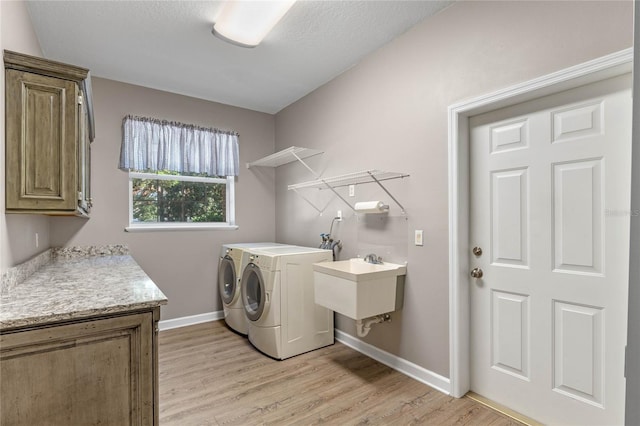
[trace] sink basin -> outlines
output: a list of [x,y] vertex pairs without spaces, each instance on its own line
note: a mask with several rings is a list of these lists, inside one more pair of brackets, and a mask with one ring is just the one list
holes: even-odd
[[313,265],[314,275],[314,292],[316,304],[323,306],[346,316],[357,320],[401,309],[404,289],[404,278],[406,274],[406,265],[389,263],[375,264],[368,263],[359,258],[342,261],[317,263]]

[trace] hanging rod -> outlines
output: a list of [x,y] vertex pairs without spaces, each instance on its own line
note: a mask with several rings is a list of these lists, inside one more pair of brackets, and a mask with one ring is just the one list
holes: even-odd
[[327,183],[328,184],[335,188],[351,185],[355,185],[378,182],[406,177],[410,176],[408,174],[395,172],[390,172],[378,170],[366,170],[364,171],[350,173],[332,177],[318,179],[311,181],[288,185],[289,190],[305,188],[313,188],[324,189]]
[[394,179],[408,177],[408,174],[393,172],[389,172],[378,170],[366,170],[364,171],[356,172],[328,178],[319,178],[313,181],[304,182],[297,184],[288,185],[288,190],[293,190],[298,193],[298,189],[306,188],[329,189],[354,211],[356,208],[337,192],[335,188],[351,185],[356,185],[368,183],[377,183],[389,197],[400,207],[402,214],[406,214],[405,208],[387,189],[381,182]]

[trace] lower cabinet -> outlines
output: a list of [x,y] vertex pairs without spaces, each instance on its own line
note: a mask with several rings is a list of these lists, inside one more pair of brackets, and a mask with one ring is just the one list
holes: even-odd
[[119,316],[99,317],[86,320],[19,330],[3,331],[0,336],[0,425],[158,425],[157,323],[159,316],[159,307],[148,311]]

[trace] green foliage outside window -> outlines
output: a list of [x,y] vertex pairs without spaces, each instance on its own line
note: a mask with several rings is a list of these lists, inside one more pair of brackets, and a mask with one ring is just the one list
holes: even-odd
[[[158,222],[226,222],[226,185],[219,183],[191,182],[176,180],[146,179],[132,178],[133,188],[133,222],[153,223]],[[160,172],[164,175],[175,175],[178,173],[168,172]],[[188,176],[202,176],[204,175],[192,174]]]

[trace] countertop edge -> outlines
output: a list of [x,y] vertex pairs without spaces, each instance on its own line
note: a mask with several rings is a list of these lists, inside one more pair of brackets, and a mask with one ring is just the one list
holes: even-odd
[[137,311],[159,307],[168,303],[166,298],[161,300],[129,305],[124,305],[88,310],[47,315],[13,320],[0,321],[0,333],[9,332],[25,328],[53,325],[60,322],[75,321],[81,321],[113,314],[134,313]]

